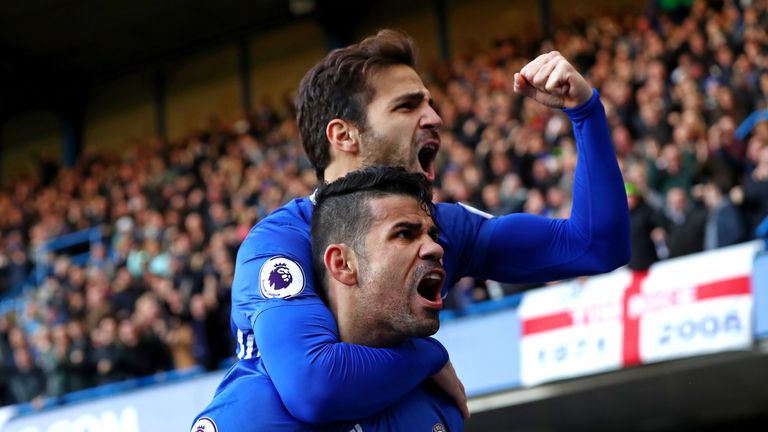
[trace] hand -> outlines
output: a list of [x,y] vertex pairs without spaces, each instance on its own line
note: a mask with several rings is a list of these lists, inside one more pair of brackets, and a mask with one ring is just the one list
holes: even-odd
[[768,179],[768,169],[763,165],[759,166],[753,170],[752,177],[753,178],[755,182],[760,182],[764,181]]
[[444,390],[456,403],[462,414],[465,419],[469,418],[468,402],[464,387],[457,375],[450,360],[449,360],[441,370],[436,374],[432,376],[432,378],[438,386]]
[[539,56],[522,68],[520,72],[514,75],[514,88],[515,92],[522,94],[552,108],[573,108],[586,102],[592,97],[592,89],[582,75],[556,50]]
[[736,186],[731,189],[729,193],[729,197],[733,204],[737,205],[741,205],[743,203],[744,199],[744,192],[742,187],[740,186]]

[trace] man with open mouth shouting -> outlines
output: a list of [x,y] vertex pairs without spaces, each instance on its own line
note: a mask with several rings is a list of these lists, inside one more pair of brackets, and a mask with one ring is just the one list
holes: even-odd
[[[231,323],[238,342],[238,360],[225,376],[212,403],[199,417],[212,426],[200,430],[248,430],[250,415],[258,416],[259,405],[250,398],[246,377],[261,371],[268,374],[282,403],[292,417],[308,424],[365,418],[395,404],[430,376],[453,398],[466,416],[466,399],[443,347],[433,339],[416,337],[390,347],[372,347],[341,342],[335,319],[316,292],[309,233],[313,209],[312,196],[293,200],[254,226],[239,249],[232,291]],[[514,90],[550,108],[562,109],[572,121],[578,154],[570,218],[552,219],[522,213],[493,217],[461,204],[436,204],[432,213],[440,232],[439,243],[444,250],[442,295],[462,277],[471,276],[513,283],[535,283],[609,271],[629,261],[629,219],[623,184],[599,95],[561,54],[552,51],[536,58],[514,75]],[[299,87],[297,117],[302,143],[320,179],[328,183],[362,167],[373,165],[399,166],[433,180],[442,124],[429,92],[416,72],[412,40],[399,32],[385,30],[354,45],[332,51],[306,74]],[[427,282],[424,287],[423,305],[440,303]]]

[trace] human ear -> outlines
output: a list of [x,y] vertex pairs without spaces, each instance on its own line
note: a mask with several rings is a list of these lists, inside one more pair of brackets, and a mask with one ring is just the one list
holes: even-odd
[[352,250],[345,244],[331,244],[326,249],[324,256],[324,263],[327,271],[330,276],[337,281],[345,285],[352,286],[357,284],[357,265],[356,258]]
[[345,153],[357,154],[359,150],[359,131],[354,125],[347,121],[340,119],[333,119],[328,124],[326,128],[326,135],[331,147]]

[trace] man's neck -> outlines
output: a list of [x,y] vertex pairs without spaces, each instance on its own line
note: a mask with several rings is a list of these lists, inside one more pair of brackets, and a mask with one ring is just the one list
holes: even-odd
[[360,159],[356,157],[346,156],[348,157],[336,157],[334,161],[329,164],[324,173],[324,182],[329,183],[351,172],[363,168]]
[[367,326],[363,324],[357,325],[350,321],[346,322],[350,325],[344,325],[340,322],[338,322],[340,334],[340,341],[348,343],[378,348],[379,347],[389,347],[401,343],[404,339],[402,336],[395,334],[388,329],[384,329],[379,327]]

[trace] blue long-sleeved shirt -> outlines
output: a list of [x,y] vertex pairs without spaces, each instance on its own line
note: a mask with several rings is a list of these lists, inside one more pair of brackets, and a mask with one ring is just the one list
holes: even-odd
[[[383,410],[412,392],[427,377],[437,372],[447,362],[447,353],[439,343],[430,338],[414,339],[392,348],[373,348],[339,342],[336,324],[330,312],[315,294],[309,232],[313,205],[309,197],[291,201],[255,226],[239,248],[232,291],[232,326],[238,341],[238,361],[231,369],[217,391],[214,403],[221,405],[221,398],[236,397],[226,390],[258,367],[269,377],[286,410],[294,419],[311,424],[365,418]],[[626,263],[629,257],[629,218],[622,178],[615,158],[603,107],[595,90],[591,99],[579,107],[564,110],[573,124],[578,154],[570,219],[553,219],[527,214],[513,214],[494,218],[460,204],[437,204],[434,216],[441,233],[439,241],[445,250],[444,263],[447,273],[446,287],[451,287],[463,276],[473,276],[505,282],[540,282],[609,271]],[[236,394],[240,398],[247,398],[248,394]]]
[[230,369],[224,380],[227,384],[221,390],[192,427],[191,432],[225,432],[230,431],[249,432],[366,432],[387,431],[460,432],[464,430],[463,418],[455,402],[433,383],[426,381],[380,412],[357,420],[340,421],[321,424],[308,424],[296,418],[287,411],[262,363],[245,362],[238,368]]
[[[365,432],[388,431],[460,432],[464,430],[464,419],[454,401],[433,383],[427,380],[383,410],[364,418],[320,424],[309,424],[301,421],[288,412],[264,367],[264,362],[244,362],[237,368],[230,369],[224,380],[228,385],[222,386],[214,399],[192,427],[192,432],[222,432],[233,431],[244,432]],[[373,393],[387,389],[371,389]]]

